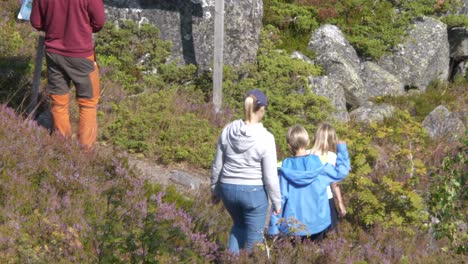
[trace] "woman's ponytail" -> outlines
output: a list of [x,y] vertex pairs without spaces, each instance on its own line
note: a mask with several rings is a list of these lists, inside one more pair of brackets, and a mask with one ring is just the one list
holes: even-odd
[[245,121],[249,122],[252,120],[252,116],[254,112],[254,106],[257,99],[252,95],[250,95],[246,97],[244,103],[244,111]]

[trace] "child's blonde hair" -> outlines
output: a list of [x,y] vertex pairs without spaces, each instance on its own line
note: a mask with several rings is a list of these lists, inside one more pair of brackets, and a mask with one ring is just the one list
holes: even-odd
[[310,152],[320,155],[325,155],[328,151],[336,153],[336,146],[338,142],[338,138],[335,130],[331,124],[323,122],[319,125],[316,131],[313,142],[313,146]]
[[299,149],[303,148],[304,150],[309,144],[309,136],[305,128],[299,125],[295,125],[289,128],[286,136],[287,142],[290,148],[293,155],[296,155],[296,153]]

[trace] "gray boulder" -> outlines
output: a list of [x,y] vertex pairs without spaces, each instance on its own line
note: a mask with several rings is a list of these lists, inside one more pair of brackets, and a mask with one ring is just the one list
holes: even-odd
[[422,124],[426,129],[430,137],[434,139],[447,139],[448,141],[452,141],[456,140],[462,136],[465,132],[465,126],[462,120],[458,116],[457,114],[450,112],[445,106],[441,105],[433,110],[424,120]]
[[[209,70],[213,60],[214,40],[214,24],[215,0],[161,0],[157,1],[145,0],[105,0],[106,14],[109,21],[124,20],[133,20],[139,23],[151,23],[160,29],[162,39],[173,42],[173,52],[170,61],[176,61],[187,64],[197,64],[201,70]],[[245,63],[254,62],[256,58],[263,13],[263,5],[261,0],[225,0],[225,14],[224,63],[233,66],[239,66]]]
[[313,93],[330,99],[332,104],[335,108],[337,112],[331,116],[337,120],[347,122],[349,119],[349,117],[346,106],[345,92],[340,82],[334,80],[333,77],[323,76],[316,77],[308,77],[309,87]]
[[466,27],[455,27],[457,28],[453,28],[448,31],[448,38],[450,46],[450,57],[454,60],[458,61],[468,59],[468,28]]
[[401,95],[405,93],[405,89],[403,84],[399,80],[399,79],[382,68],[378,64],[371,62],[363,62],[361,65],[361,78],[368,95],[371,97],[390,95]]
[[458,75],[465,76],[468,64],[468,27],[457,27],[455,28],[451,28],[448,32],[448,36],[450,47],[451,69],[451,78]]
[[438,20],[432,18],[424,17],[417,21],[409,32],[405,42],[396,47],[396,51],[392,54],[386,55],[381,58],[378,64],[383,68],[392,74],[398,77],[405,87],[412,88],[417,88],[424,91],[430,82],[434,80],[447,80],[449,68],[449,48],[446,25]]
[[200,186],[203,182],[200,178],[201,177],[192,176],[194,175],[181,171],[177,170],[173,170],[172,172],[171,170],[170,181],[171,181],[177,184],[179,184],[193,190],[198,190]]
[[314,64],[313,60],[312,60],[308,57],[302,53],[298,51],[296,51],[291,54],[291,58],[298,59],[306,62],[312,64]]
[[468,76],[468,60],[465,60],[458,62],[454,68],[453,71],[452,75],[455,76],[461,76],[467,78]]
[[358,107],[364,99],[368,97],[368,95],[364,88],[363,82],[360,77],[360,61],[355,50],[350,44],[338,27],[331,25],[323,25],[313,33],[308,45],[308,49],[316,53],[318,56],[314,62],[322,65],[327,76],[332,80],[339,83],[343,87],[345,92],[346,102],[353,107]]
[[359,122],[363,123],[382,122],[386,118],[391,117],[395,113],[396,109],[395,107],[387,104],[375,104],[367,100],[361,107],[350,112],[350,119]]
[[456,1],[458,4],[454,13],[460,15],[464,15],[468,16],[468,0],[456,0]]

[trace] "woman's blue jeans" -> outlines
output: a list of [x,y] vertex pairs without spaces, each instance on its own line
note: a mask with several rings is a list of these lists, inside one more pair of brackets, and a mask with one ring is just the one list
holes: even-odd
[[229,241],[229,250],[234,253],[239,253],[240,250],[246,248],[249,252],[254,245],[263,241],[263,233],[265,225],[268,203],[266,191],[263,185],[241,185],[220,183],[220,193],[225,207],[229,213],[233,221],[233,226],[231,230]]

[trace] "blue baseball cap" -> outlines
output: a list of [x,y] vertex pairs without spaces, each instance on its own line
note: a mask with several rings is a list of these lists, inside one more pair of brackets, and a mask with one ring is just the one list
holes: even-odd
[[261,91],[257,89],[253,89],[246,93],[245,97],[247,97],[251,95],[255,97],[257,100],[256,104],[260,106],[262,106],[266,107],[268,104],[268,100],[265,94]]

